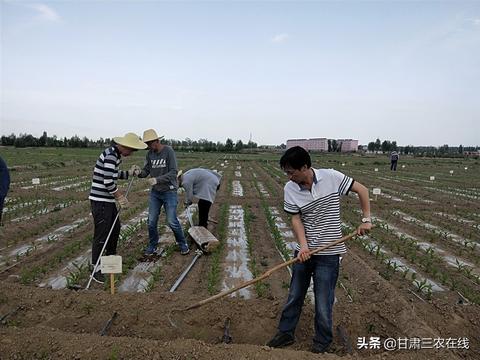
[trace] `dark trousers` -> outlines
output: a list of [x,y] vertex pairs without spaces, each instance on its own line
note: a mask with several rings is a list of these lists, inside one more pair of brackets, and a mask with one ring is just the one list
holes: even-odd
[[333,306],[335,297],[334,293],[339,271],[339,255],[314,255],[308,261],[301,263],[298,262],[293,265],[292,276],[288,298],[282,313],[278,329],[281,332],[289,334],[293,336],[301,313],[305,297],[313,276],[315,304],[315,334],[313,341],[319,348],[326,349],[332,341],[333,337],[333,322],[332,318],[333,312]]
[[[94,221],[94,235],[92,243],[92,264],[95,265],[99,257],[108,235],[118,212],[115,203],[96,201],[91,200],[91,210]],[[120,220],[118,217],[108,240],[104,255],[112,255],[116,254],[117,244],[120,232]]]
[[200,198],[198,202],[199,216],[199,226],[202,226],[206,228],[208,227],[208,221],[209,211],[212,204],[212,203],[206,200],[201,199]]
[[396,171],[397,167],[397,160],[392,160],[391,163],[391,170]]

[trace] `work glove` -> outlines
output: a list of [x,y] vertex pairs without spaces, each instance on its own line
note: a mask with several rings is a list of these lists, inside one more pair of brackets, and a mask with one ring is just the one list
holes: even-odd
[[179,195],[185,192],[185,189],[183,187],[179,187],[177,190],[177,194]]
[[127,198],[122,194],[118,196],[117,195],[116,200],[121,209],[126,208],[129,206],[129,203]]
[[153,177],[151,178],[150,178],[146,181],[150,182],[148,183],[153,186],[157,184],[157,179]]
[[130,169],[128,171],[129,176],[138,176],[141,172],[141,168],[137,165],[132,165]]

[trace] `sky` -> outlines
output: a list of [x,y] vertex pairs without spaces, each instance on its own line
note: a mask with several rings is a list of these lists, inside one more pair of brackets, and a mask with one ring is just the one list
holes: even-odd
[[339,2],[211,1],[51,1],[35,2],[1,0],[0,135],[27,133],[40,137],[45,130],[51,136],[86,136],[93,139],[112,137],[134,132],[140,135],[150,127],[170,139],[205,139],[224,142],[228,138],[265,144],[281,144],[292,138],[352,138],[364,145],[376,139],[397,141],[397,145],[480,146],[480,1],[343,1]]

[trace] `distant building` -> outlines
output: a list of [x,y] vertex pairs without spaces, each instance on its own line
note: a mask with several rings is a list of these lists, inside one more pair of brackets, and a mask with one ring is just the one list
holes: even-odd
[[[328,138],[312,138],[310,139],[291,139],[287,140],[286,145],[287,149],[296,146],[300,146],[307,150],[312,151],[328,151]],[[358,140],[348,139],[339,139],[335,141],[337,141],[338,145],[342,152],[353,152],[357,151],[358,147]]]
[[287,149],[292,148],[290,147],[298,146],[308,149],[308,139],[289,139],[288,141],[287,139],[286,145]]
[[341,149],[341,152],[356,152],[358,149],[358,140],[348,139],[339,139],[336,141],[338,142]]
[[287,149],[288,149],[295,146],[300,146],[307,150],[312,151],[310,150],[317,151],[328,151],[328,140],[325,138],[314,138],[310,139],[291,139],[287,140],[287,145],[286,143]]

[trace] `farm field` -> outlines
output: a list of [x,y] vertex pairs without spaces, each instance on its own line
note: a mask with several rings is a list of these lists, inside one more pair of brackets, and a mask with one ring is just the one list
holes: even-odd
[[[203,167],[222,172],[222,184],[210,214],[209,229],[222,243],[213,253],[200,256],[192,269],[174,292],[169,291],[196,255],[181,256],[176,250],[173,235],[166,226],[163,212],[159,222],[161,256],[153,262],[146,262],[142,255],[148,241],[147,218],[149,184],[143,179],[134,179],[129,195],[130,207],[120,213],[122,228],[117,251],[123,260],[123,273],[116,277],[117,294],[109,295],[110,285],[93,284],[89,290],[84,290],[88,277],[93,226],[88,197],[92,169],[101,149],[26,149],[0,148],[1,154],[9,166],[12,181],[3,214],[4,227],[0,227],[0,358],[32,359],[142,358],[163,359],[313,359],[321,357],[310,352],[314,312],[310,295],[296,332],[296,342],[286,349],[272,349],[263,345],[275,334],[279,317],[287,296],[290,279],[288,268],[276,272],[266,280],[202,307],[185,312],[175,311],[251,279],[291,257],[294,238],[288,215],[283,210],[283,186],[288,179],[278,167],[279,154],[176,153],[180,169]],[[375,229],[367,236],[347,242],[348,253],[343,257],[334,307],[334,347],[322,358],[479,359],[480,352],[480,161],[473,159],[425,159],[401,157],[397,171],[391,173],[387,156],[312,154],[313,166],[338,169],[369,188]],[[353,230],[360,220],[358,199],[352,193],[341,201],[345,235]],[[123,159],[121,169],[143,164],[144,151]],[[189,225],[183,205],[183,195],[179,195],[178,214],[186,232]],[[232,340],[230,344],[221,343],[227,326]],[[40,178],[40,184],[32,185],[32,178]],[[373,195],[373,188],[380,188],[381,194]],[[109,327],[104,327],[116,313]],[[377,337],[381,346],[373,344]]]

